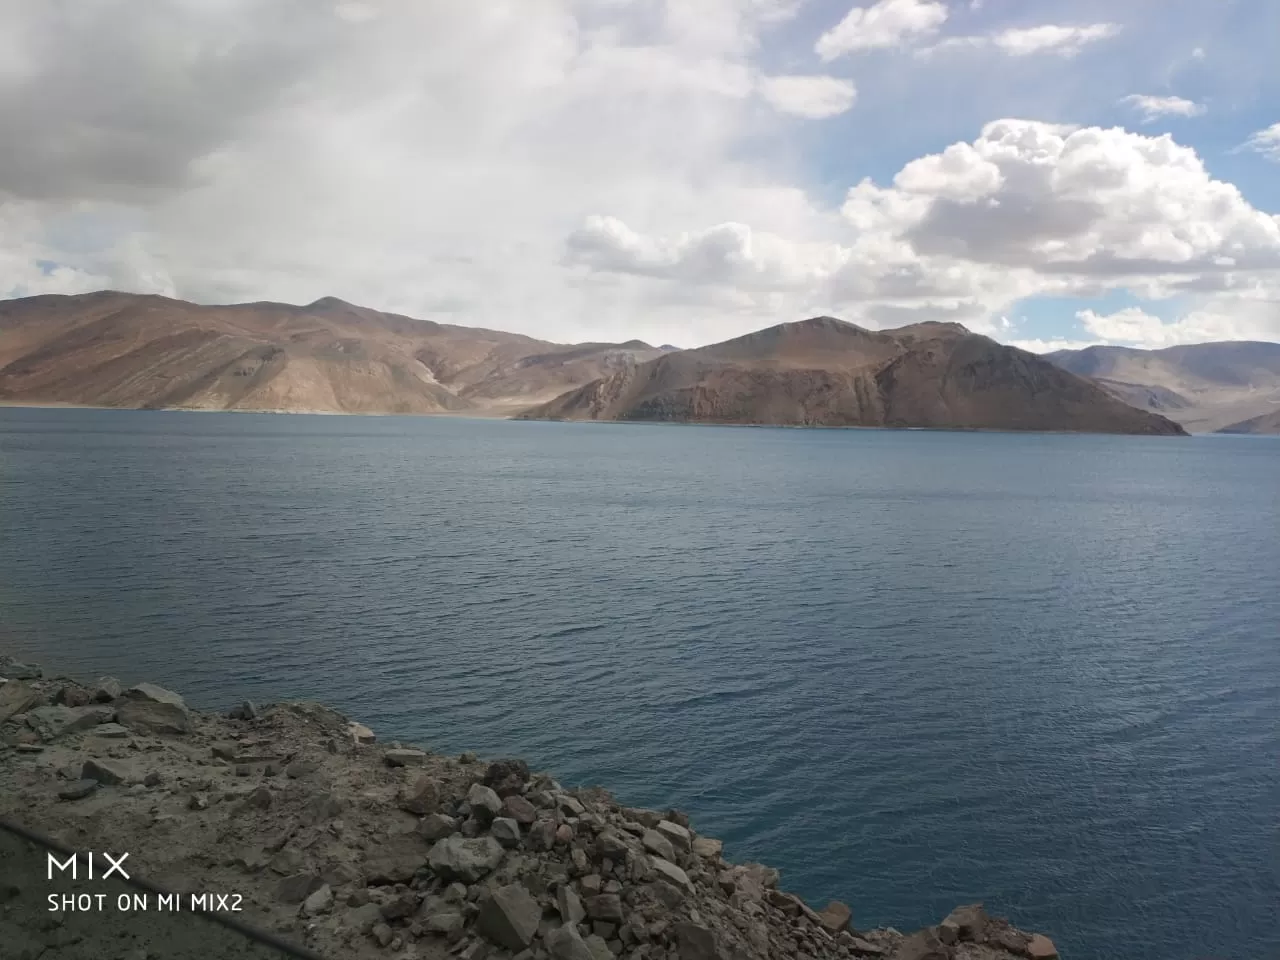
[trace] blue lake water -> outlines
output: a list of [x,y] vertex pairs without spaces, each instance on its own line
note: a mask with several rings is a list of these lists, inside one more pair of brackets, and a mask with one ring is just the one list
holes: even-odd
[[526,423],[445,419],[0,409],[0,646],[73,674],[162,682],[207,708],[243,699],[319,698],[368,723],[382,736],[445,750],[524,756],[570,783],[602,783],[627,803],[681,807],[735,859],[758,859],[782,868],[785,886],[814,901],[846,899],[858,925],[921,926],[974,899],[1054,938],[1067,960],[1280,958],[1280,441],[1268,438],[1149,438]]

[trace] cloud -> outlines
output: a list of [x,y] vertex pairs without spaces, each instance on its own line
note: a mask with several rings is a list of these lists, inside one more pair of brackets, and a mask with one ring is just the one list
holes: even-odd
[[1078,54],[1086,45],[1116,36],[1120,31],[1120,26],[1110,23],[1100,23],[1086,26],[1041,25],[1033,27],[1008,29],[995,34],[990,40],[998,49],[1012,56],[1027,56],[1042,53],[1049,53],[1065,57],[1072,57]]
[[1022,28],[1012,28],[986,35],[967,35],[948,37],[935,44],[919,48],[916,52],[917,57],[928,58],[938,53],[953,50],[978,50],[992,47],[1009,56],[1024,57],[1040,54],[1053,55],[1067,59],[1077,56],[1087,45],[1118,35],[1121,29],[1118,24],[1101,23],[1085,26],[1042,25]]
[[855,7],[834,27],[822,34],[814,48],[819,57],[825,62],[849,53],[874,49],[896,47],[932,34],[946,21],[948,14],[945,4],[936,0],[880,0],[869,8]]
[[1121,99],[1120,103],[1132,106],[1140,115],[1143,123],[1151,123],[1163,116],[1193,117],[1203,115],[1206,111],[1205,106],[1178,96],[1158,96],[1131,94]]
[[1253,150],[1269,160],[1280,163],[1280,121],[1270,126],[1254,133],[1242,146],[1246,149]]
[[782,112],[811,119],[822,119],[838,115],[850,109],[856,97],[856,88],[852,82],[830,76],[814,75],[810,76],[779,76],[762,78],[759,82],[760,94],[776,109]]

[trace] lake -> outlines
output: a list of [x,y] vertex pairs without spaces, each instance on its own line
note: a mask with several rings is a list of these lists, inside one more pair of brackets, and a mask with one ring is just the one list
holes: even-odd
[[488,756],[517,755],[573,784],[602,783],[628,804],[681,807],[736,860],[757,859],[781,868],[784,886],[815,902],[848,901],[857,926],[922,927],[970,900],[1052,936],[1067,960],[1280,957],[1280,439],[1243,437],[1159,438],[536,423],[430,418],[293,416],[0,408],[0,648],[76,675],[163,683],[203,708],[298,697],[320,699],[372,726],[381,737]]

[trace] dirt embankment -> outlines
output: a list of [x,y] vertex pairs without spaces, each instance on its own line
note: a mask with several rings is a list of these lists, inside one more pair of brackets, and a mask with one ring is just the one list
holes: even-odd
[[[0,660],[0,816],[82,850],[128,851],[133,873],[177,893],[239,897],[238,919],[332,958],[461,958],[465,960],[822,960],[870,958],[889,960],[1051,960],[1058,955],[1049,939],[1022,933],[974,905],[959,907],[937,925],[907,936],[893,929],[861,930],[842,902],[815,909],[781,888],[778,871],[758,864],[730,864],[719,841],[697,834],[683,813],[626,808],[600,789],[568,789],[520,761],[441,756],[415,747],[378,743],[370,730],[317,703],[295,702],[260,708],[246,702],[226,716],[190,711],[177,694],[146,683],[127,688],[108,677],[93,684],[43,677],[38,667]],[[32,902],[46,892],[0,882],[0,938],[33,960],[83,957],[103,960],[102,944],[83,939]],[[120,956],[138,960],[166,955],[133,942]]]

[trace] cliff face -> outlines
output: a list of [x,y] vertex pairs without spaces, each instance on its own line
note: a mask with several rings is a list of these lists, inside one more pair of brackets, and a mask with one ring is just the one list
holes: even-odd
[[[1052,353],[1045,358],[1073,373],[1093,379],[1112,395],[1132,405],[1170,417],[1192,432],[1280,432],[1280,424],[1273,416],[1280,401],[1280,343],[1234,341],[1177,346],[1154,351],[1112,346],[1098,346]],[[1253,422],[1253,428],[1243,428],[1242,421]]]
[[[190,710],[179,695],[147,683],[126,689],[109,677],[87,686],[65,678],[43,679],[39,667],[0,659],[0,762],[0,816],[82,850],[128,851],[136,874],[173,891],[240,895],[244,920],[338,960],[396,957],[479,960],[937,960],[1055,960],[1057,952],[1049,939],[1022,933],[976,904],[958,908],[940,923],[913,934],[855,928],[848,906],[836,901],[817,911],[786,891],[778,870],[726,861],[720,841],[699,835],[684,814],[626,807],[601,789],[570,790],[519,760],[480,761],[472,754],[453,757],[376,741],[373,732],[316,703],[242,704],[225,717]],[[10,892],[0,917],[0,944],[21,944],[34,957],[53,941],[65,942],[76,917],[49,924],[44,885]],[[82,956],[103,957],[104,916],[87,913]],[[134,943],[152,956],[209,957],[198,949],[177,953]],[[132,934],[147,930],[135,917]]]
[[920,324],[889,331],[868,331],[829,317],[778,326],[706,348],[666,355],[586,385],[520,415],[532,419],[649,420],[726,423],[1049,430],[1174,435],[1184,431],[1162,416],[1130,407],[1096,385],[1034,355],[973,334],[957,324]]
[[552,398],[568,389],[658,355],[662,352],[643,343],[558,345],[515,334],[440,324],[361,308],[329,297],[303,307],[276,303],[203,306],[160,297],[106,292],[71,297],[47,296],[0,302],[0,401],[80,404],[115,407],[410,413],[504,411]]

